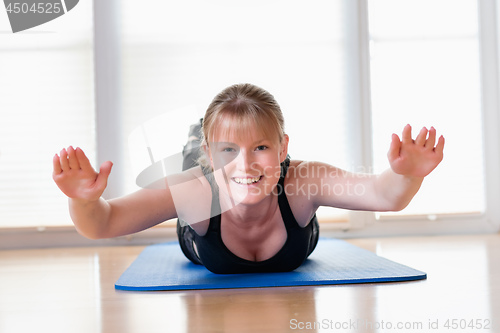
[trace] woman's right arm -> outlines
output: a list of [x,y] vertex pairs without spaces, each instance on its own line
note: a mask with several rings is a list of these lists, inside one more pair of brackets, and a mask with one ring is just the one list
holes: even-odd
[[166,185],[163,189],[143,189],[126,196],[106,201],[101,196],[107,185],[107,181],[113,164],[109,161],[102,163],[99,173],[94,170],[84,152],[79,148],[74,149],[70,147],[61,151],[60,155],[55,155],[53,161],[53,178],[59,188],[69,199],[69,205],[70,215],[78,232],[84,236],[92,239],[107,238],[130,234],[140,231],[177,216],[170,191]]

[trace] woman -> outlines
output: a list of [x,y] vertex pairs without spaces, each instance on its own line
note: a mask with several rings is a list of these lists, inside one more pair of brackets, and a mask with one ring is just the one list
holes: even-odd
[[[402,140],[394,133],[388,155],[391,168],[379,175],[349,173],[324,163],[293,160],[288,159],[288,137],[285,133],[283,115],[273,96],[263,89],[250,84],[239,84],[226,88],[212,101],[203,119],[201,132],[194,127],[185,154],[185,165],[192,166],[181,173],[163,178],[155,189],[143,189],[123,197],[107,201],[100,197],[105,188],[112,165],[109,161],[102,164],[99,173],[95,172],[82,150],[70,147],[54,157],[54,181],[69,198],[70,213],[77,230],[87,238],[107,238],[138,232],[171,218],[178,218],[178,236],[183,252],[193,263],[202,264],[215,273],[232,273],[290,271],[301,265],[315,247],[318,236],[318,226],[315,213],[319,206],[376,211],[395,211],[403,209],[418,191],[423,180],[440,162],[443,156],[444,140],[442,136],[436,141],[436,130],[423,128],[413,141],[409,124],[403,129]],[[198,162],[192,157],[198,151],[202,153]]]

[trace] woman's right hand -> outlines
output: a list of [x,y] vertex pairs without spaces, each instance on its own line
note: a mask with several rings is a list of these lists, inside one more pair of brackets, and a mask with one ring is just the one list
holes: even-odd
[[66,149],[62,149],[59,155],[56,154],[53,159],[53,179],[61,191],[70,198],[79,200],[90,201],[94,201],[98,200],[104,191],[107,185],[107,181],[113,164],[109,161],[105,162],[101,165],[99,174],[94,170],[84,152],[79,148],[74,149],[71,146]]

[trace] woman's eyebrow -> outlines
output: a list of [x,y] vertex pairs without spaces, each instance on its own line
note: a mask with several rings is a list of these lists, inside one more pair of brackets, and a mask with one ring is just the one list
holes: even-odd
[[[268,143],[273,141],[269,139],[260,139],[253,142],[250,142],[250,145],[257,145],[263,143]],[[239,145],[236,143],[231,141],[227,141],[228,140],[224,141],[213,141],[209,143],[220,144],[224,144]]]
[[268,143],[272,141],[268,139],[261,139],[259,140],[254,142],[253,144],[256,145],[264,143]]

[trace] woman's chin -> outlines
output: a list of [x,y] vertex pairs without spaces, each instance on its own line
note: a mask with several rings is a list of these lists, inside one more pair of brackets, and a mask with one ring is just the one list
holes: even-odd
[[225,189],[220,188],[220,193],[226,197],[226,201],[230,201],[232,206],[241,205],[255,205],[259,203],[267,197],[266,193],[262,189],[258,187],[246,187],[239,185],[235,186],[230,186],[229,192]]

